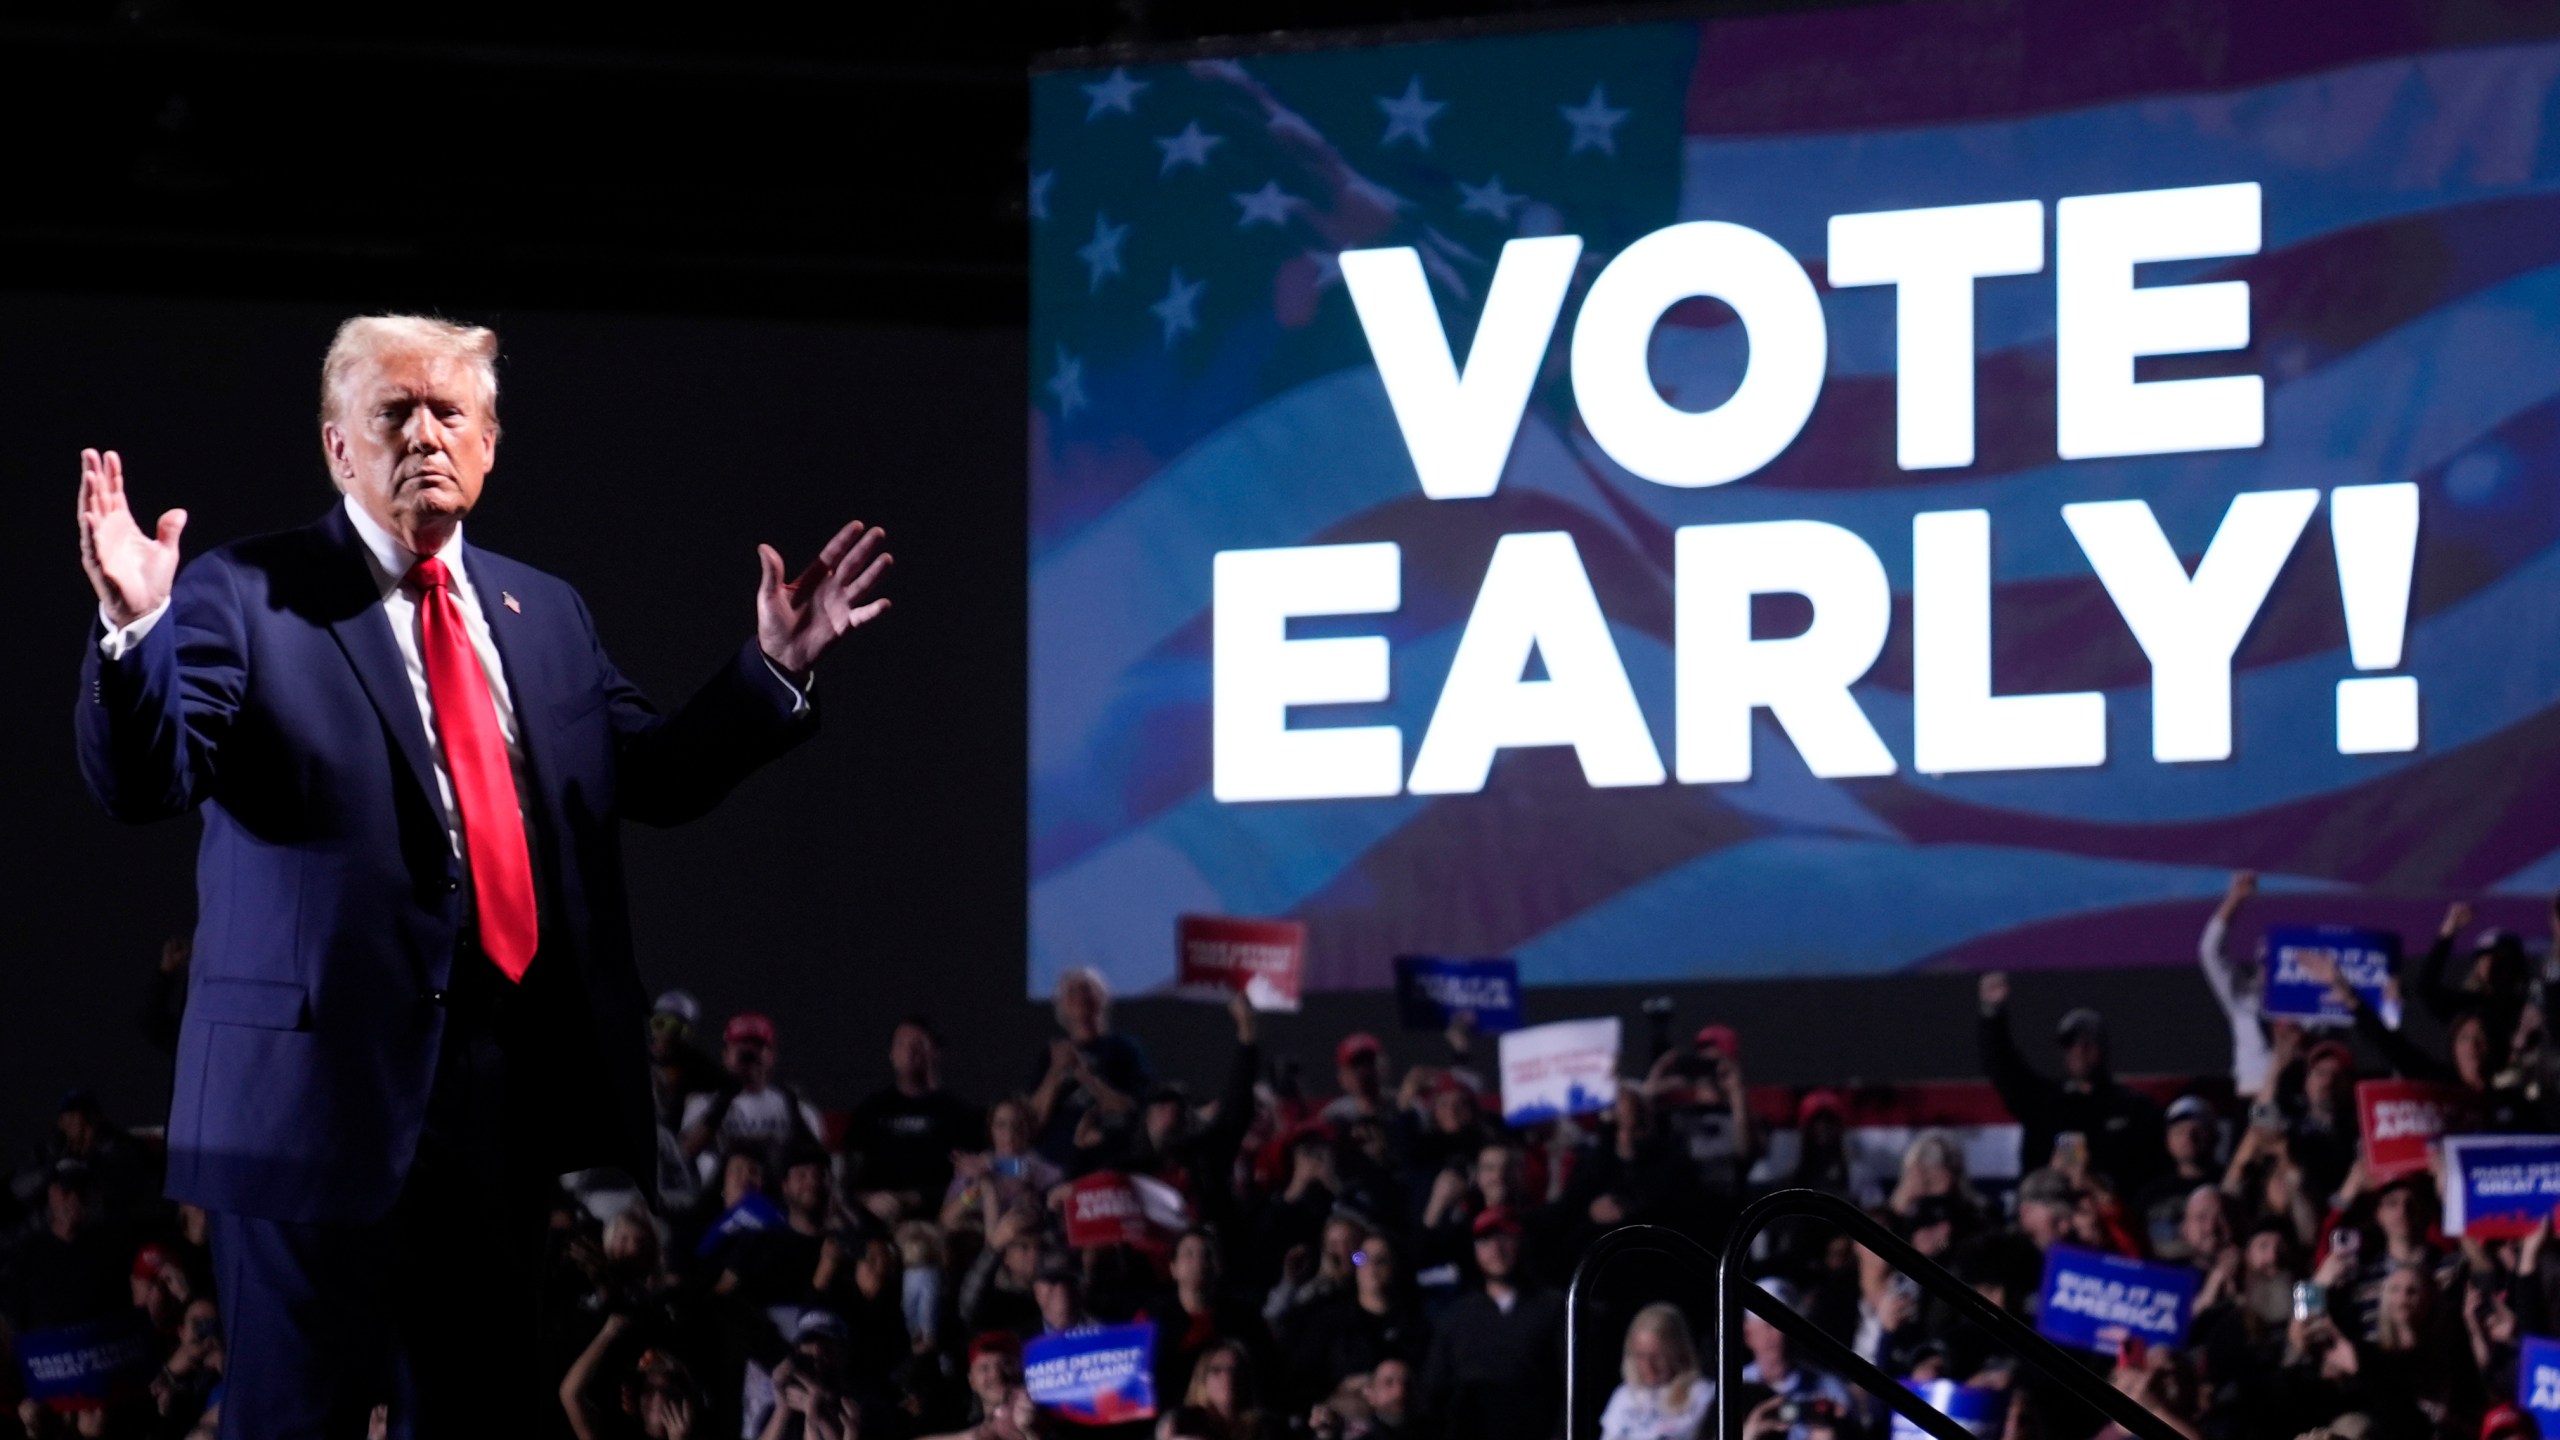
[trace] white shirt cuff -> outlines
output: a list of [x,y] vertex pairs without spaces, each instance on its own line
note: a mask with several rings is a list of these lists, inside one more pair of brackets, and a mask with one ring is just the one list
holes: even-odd
[[164,600],[160,605],[126,625],[118,628],[101,604],[99,612],[100,622],[108,631],[99,641],[101,656],[110,661],[116,661],[141,642],[167,611],[169,602]]
[[[804,681],[795,682],[774,660],[760,653],[760,657],[774,676],[792,692],[794,703],[791,713],[796,716],[810,708],[808,693],[814,682],[814,670]],[[147,624],[148,616],[142,621],[136,621],[137,625]]]

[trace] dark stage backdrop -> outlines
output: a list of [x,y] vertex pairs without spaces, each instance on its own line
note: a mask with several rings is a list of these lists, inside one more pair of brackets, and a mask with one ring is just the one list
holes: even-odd
[[[981,1097],[1024,1081],[1049,1020],[1023,993],[1025,658],[1023,338],[1019,331],[896,329],[534,313],[473,313],[503,334],[505,441],[473,539],[564,575],[585,593],[620,666],[664,703],[678,700],[748,631],[757,540],[772,540],[796,563],[848,515],[888,526],[898,554],[895,613],[821,673],[828,718],[822,735],[693,827],[629,835],[642,975],[651,986],[688,985],[713,1017],[757,1007],[776,1017],[783,1065],[823,1104],[845,1105],[881,1080],[888,1031],[902,1013],[929,1011],[949,1034],[950,1080]],[[0,533],[0,660],[10,681],[0,799],[8,825],[6,902],[0,911],[0,1154],[32,1141],[65,1086],[91,1084],[127,1123],[160,1121],[169,1072],[137,1021],[161,937],[191,923],[194,821],[131,829],[103,818],[78,782],[69,728],[79,650],[92,609],[70,521],[81,445],[120,447],[138,511],[190,508],[189,554],[244,534],[305,523],[337,499],[316,463],[316,367],[335,322],[359,306],[208,303],[25,293],[0,296],[0,461],[13,523]],[[1970,1074],[1970,976],[1921,977],[1532,992],[1532,1018],[1624,1012],[1652,993],[1678,992],[1685,1026],[1715,1017],[1742,1026],[1756,1080]],[[2025,976],[2020,1010],[2040,1034],[2067,1003],[2098,1003],[2119,1017],[2123,1058],[2135,1070],[2222,1066],[2220,1021],[2191,971]],[[1269,1038],[1323,1086],[1332,1040],[1356,1024],[1393,1036],[1387,996],[1355,992],[1316,996],[1303,1016],[1266,1018]],[[1213,1079],[1226,1022],[1208,1008],[1157,999],[1123,1006],[1122,1020],[1176,1072]]]

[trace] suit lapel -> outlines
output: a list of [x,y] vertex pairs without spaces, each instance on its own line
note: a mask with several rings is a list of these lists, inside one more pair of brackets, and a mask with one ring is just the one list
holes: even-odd
[[549,668],[539,663],[540,628],[529,622],[507,584],[523,584],[512,575],[510,563],[475,546],[465,546],[463,563],[499,657],[515,718],[517,734],[532,773],[527,789],[538,798],[545,795],[547,724],[553,698],[548,687]]
[[441,813],[429,744],[407,669],[376,586],[375,572],[342,509],[333,506],[321,527],[331,542],[335,571],[330,583],[343,594],[334,596],[329,627],[423,795]]

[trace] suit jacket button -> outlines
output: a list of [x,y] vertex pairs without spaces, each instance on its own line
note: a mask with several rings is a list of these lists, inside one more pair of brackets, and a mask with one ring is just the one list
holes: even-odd
[[439,1006],[444,1006],[448,999],[448,992],[443,989],[434,989],[427,992],[425,997],[429,1003]]
[[448,876],[444,882],[444,889],[447,894],[457,893],[460,887],[460,881],[457,877]]

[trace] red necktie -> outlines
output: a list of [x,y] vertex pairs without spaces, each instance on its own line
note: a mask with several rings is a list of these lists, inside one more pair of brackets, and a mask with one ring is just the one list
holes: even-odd
[[510,762],[486,676],[453,593],[451,572],[441,560],[428,556],[417,561],[410,578],[420,587],[419,643],[435,719],[462,822],[464,846],[475,894],[481,949],[511,981],[520,981],[536,951],[538,924],[526,834]]

